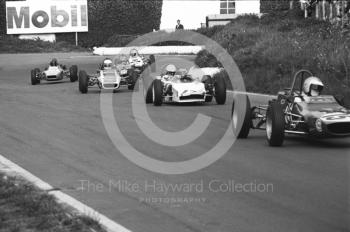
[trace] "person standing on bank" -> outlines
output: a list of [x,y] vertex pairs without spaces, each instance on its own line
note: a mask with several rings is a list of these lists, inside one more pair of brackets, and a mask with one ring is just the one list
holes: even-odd
[[177,20],[176,30],[183,30],[184,28],[184,27],[180,22],[180,20]]

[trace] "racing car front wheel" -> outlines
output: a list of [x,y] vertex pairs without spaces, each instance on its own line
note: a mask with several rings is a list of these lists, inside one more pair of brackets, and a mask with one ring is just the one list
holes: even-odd
[[284,131],[285,127],[285,120],[284,113],[282,107],[279,103],[275,101],[276,102],[271,102],[268,107],[266,114],[266,129],[267,139],[270,146],[281,146],[283,143],[285,135]]
[[79,91],[84,94],[88,92],[88,88],[89,78],[86,72],[82,70],[82,71],[79,72]]
[[214,94],[215,92],[215,97],[217,104],[221,105],[225,104],[226,100],[226,85],[225,81],[221,75],[217,75],[215,78],[215,82],[214,87],[215,87]]
[[74,65],[70,67],[69,72],[70,70],[69,74],[70,73],[69,77],[71,82],[74,82],[78,80],[78,70],[77,65]]
[[149,59],[151,67],[151,72],[156,72],[156,67],[155,56],[154,55],[150,55]]
[[145,98],[146,104],[150,104],[153,103],[153,81],[147,90]]
[[40,72],[41,71],[37,68],[36,68],[32,70],[31,71],[31,84],[34,85],[39,84],[40,82],[40,78],[39,80],[38,76]]
[[244,116],[244,120],[239,132],[237,136],[236,130],[237,128],[236,127],[238,118],[237,118],[239,114],[238,113],[236,108],[235,110],[235,101],[233,101],[232,108],[232,127],[234,132],[238,139],[244,139],[248,137],[250,131],[251,125],[252,127],[251,106],[250,101],[248,96],[246,96],[246,104]]
[[153,81],[153,87],[152,96],[153,104],[156,106],[161,106],[163,101],[163,85],[161,80],[157,79]]

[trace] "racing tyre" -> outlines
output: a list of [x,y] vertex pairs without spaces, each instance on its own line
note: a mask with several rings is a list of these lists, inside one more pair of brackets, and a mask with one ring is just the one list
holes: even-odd
[[156,106],[161,106],[163,101],[163,85],[161,81],[162,80],[157,79],[153,81],[152,96],[153,104]]
[[[250,101],[248,95],[246,98],[246,108],[244,116],[244,120],[241,128],[237,136],[238,139],[245,139],[248,137],[252,123],[251,110],[251,106]],[[235,111],[235,102],[233,102],[232,109],[232,126],[234,133],[236,128],[235,127],[233,122],[237,120],[237,114]]]
[[150,61],[151,68],[151,72],[156,72],[156,67],[155,56],[154,55],[150,55],[149,59]]
[[86,94],[88,92],[88,88],[89,78],[86,72],[82,70],[82,71],[79,72],[79,91],[84,94]]
[[77,65],[74,65],[70,67],[69,72],[70,70],[70,74],[69,78],[70,76],[70,81],[73,82],[77,81],[78,79],[78,70]]
[[134,71],[131,71],[130,75],[131,81],[132,82],[128,85],[128,89],[130,90],[134,90],[135,86],[136,83],[138,78],[138,74]]
[[37,76],[40,72],[41,71],[37,68],[36,68],[32,70],[31,71],[31,84],[34,85],[38,84],[40,83],[40,79],[37,78]]
[[271,146],[280,146],[283,144],[285,133],[284,134],[285,124],[285,119],[283,110],[281,105],[277,102],[271,102],[268,107],[266,114],[266,131],[268,144]]
[[226,85],[225,81],[222,76],[218,75],[219,76],[216,76],[214,87],[215,87],[214,94],[215,92],[215,97],[217,104],[221,105],[225,104],[226,100]]
[[153,81],[147,90],[145,98],[146,104],[150,104],[153,103]]

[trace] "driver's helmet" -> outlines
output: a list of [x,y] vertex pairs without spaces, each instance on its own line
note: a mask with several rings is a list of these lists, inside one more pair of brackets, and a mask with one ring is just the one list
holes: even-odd
[[165,75],[169,75],[174,76],[177,70],[176,66],[172,64],[168,64],[165,69]]
[[50,66],[57,66],[58,64],[58,62],[56,58],[53,58],[50,63]]
[[303,88],[303,92],[308,96],[318,96],[320,95],[322,90],[323,90],[324,85],[321,80],[318,77],[312,76],[310,77],[309,77],[304,81]]
[[132,49],[130,52],[130,56],[133,57],[137,57],[138,55],[138,51],[136,49]]
[[112,68],[112,64],[113,64],[112,60],[108,58],[106,58],[103,62],[103,67],[104,69],[108,69]]

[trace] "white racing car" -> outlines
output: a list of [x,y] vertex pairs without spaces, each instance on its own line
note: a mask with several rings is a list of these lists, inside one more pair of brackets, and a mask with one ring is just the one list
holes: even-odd
[[122,86],[127,86],[132,91],[139,75],[131,68],[129,64],[119,64],[117,65],[113,64],[112,59],[106,58],[103,63],[97,71],[97,74],[89,75],[82,69],[79,73],[79,88],[80,92],[84,94],[88,92],[88,88],[97,85],[101,89],[110,89],[114,90],[118,89]]
[[155,55],[150,55],[149,57],[145,57],[139,54],[139,52],[135,49],[131,49],[130,52],[129,59],[128,61],[130,65],[136,72],[140,74],[141,73],[149,66],[151,67],[151,71],[154,72],[156,71]]
[[78,80],[78,69],[76,65],[72,65],[68,70],[65,65],[58,64],[57,59],[53,58],[49,65],[44,71],[40,71],[40,70],[41,69],[37,68],[31,70],[31,84],[34,85],[40,84],[41,80],[52,81],[58,81],[63,79],[64,78],[69,78],[71,82],[74,82]]
[[225,104],[226,98],[226,84],[224,78],[220,75],[211,76],[209,75],[204,75],[198,78],[194,77],[191,73],[184,69],[177,70],[174,65],[168,64],[165,69],[165,72],[153,80],[146,93],[145,96],[146,103],[152,103],[156,106],[160,106],[163,103],[177,102],[175,103],[202,102],[211,102],[214,96],[215,97],[217,104]]

